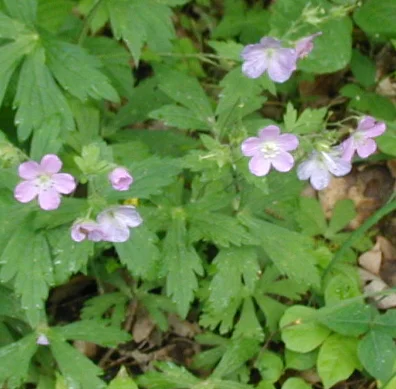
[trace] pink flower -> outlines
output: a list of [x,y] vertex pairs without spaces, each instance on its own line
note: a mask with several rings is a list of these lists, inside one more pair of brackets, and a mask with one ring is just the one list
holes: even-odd
[[347,174],[351,171],[352,167],[351,163],[341,158],[341,148],[335,147],[327,152],[321,151],[314,151],[307,160],[302,162],[297,169],[297,175],[300,180],[310,180],[311,185],[317,190],[321,190],[325,188],[329,185],[332,175],[339,177]]
[[75,221],[72,227],[71,232],[71,236],[74,241],[80,242],[86,239],[96,242],[103,240],[105,235],[101,228],[99,224],[92,220],[86,219],[80,219]]
[[130,186],[133,182],[133,178],[132,177],[126,169],[122,167],[118,167],[113,170],[110,173],[108,177],[114,189],[120,191],[124,191],[128,190]]
[[14,193],[15,199],[23,203],[29,202],[38,197],[38,202],[40,207],[45,210],[53,210],[59,207],[61,199],[61,194],[70,194],[76,187],[76,183],[74,179],[70,174],[62,173],[58,173],[62,167],[62,162],[56,155],[48,154],[42,158],[40,164],[34,161],[25,162],[20,165],[18,171],[20,177],[25,180],[16,186]]
[[143,221],[139,214],[133,206],[121,205],[123,206],[113,206],[101,212],[96,218],[101,230],[104,234],[104,240],[111,242],[124,242],[128,240],[130,235],[130,231],[129,228],[133,228],[139,226]]
[[372,138],[379,136],[385,132],[386,126],[384,122],[377,122],[374,117],[369,116],[365,116],[359,121],[357,129],[351,136],[344,141],[341,145],[343,149],[343,159],[351,161],[356,150],[356,152],[361,158],[365,158],[374,153],[377,147],[376,142]]
[[244,61],[242,68],[243,73],[250,78],[258,78],[267,70],[269,78],[278,83],[282,83],[289,79],[291,75],[296,69],[297,54],[295,49],[282,47],[281,41],[277,39],[269,37],[265,37],[260,40],[260,43],[248,45],[243,49],[241,55]]
[[318,36],[322,35],[322,32],[319,32],[300,39],[295,43],[295,48],[298,58],[304,58],[310,54],[314,47],[313,40]]
[[281,172],[286,172],[291,170],[294,164],[294,157],[287,151],[295,150],[298,146],[299,142],[296,136],[289,134],[280,134],[280,128],[274,125],[270,125],[258,131],[258,137],[251,137],[242,142],[241,149],[244,156],[252,157],[249,163],[249,169],[251,173],[257,176],[263,176],[267,175],[272,165],[277,170]]

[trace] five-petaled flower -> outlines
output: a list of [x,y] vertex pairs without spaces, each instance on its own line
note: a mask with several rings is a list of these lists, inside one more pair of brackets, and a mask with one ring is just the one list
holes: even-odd
[[133,178],[128,171],[128,170],[122,167],[117,167],[110,172],[108,177],[111,184],[114,189],[120,191],[127,191],[132,183],[133,183]]
[[241,55],[244,61],[242,68],[243,73],[250,78],[258,78],[267,70],[269,78],[278,83],[282,83],[289,79],[291,75],[296,69],[297,53],[295,49],[283,47],[280,40],[270,37],[265,37],[260,40],[260,43],[248,45],[244,48]]
[[103,240],[110,242],[124,242],[128,240],[130,235],[130,229],[139,226],[143,221],[141,217],[134,206],[124,205],[117,205],[104,210],[97,217],[97,221],[104,236]]
[[20,177],[24,180],[15,187],[14,196],[19,202],[25,203],[29,202],[38,196],[38,202],[40,207],[45,210],[53,210],[59,207],[61,199],[61,194],[70,194],[76,187],[76,182],[72,175],[65,173],[58,173],[62,167],[62,162],[55,154],[48,154],[43,157],[40,163],[33,161],[24,162],[19,167],[18,171]]
[[242,142],[241,149],[244,156],[252,157],[249,162],[249,169],[255,176],[263,176],[267,175],[272,165],[277,170],[281,172],[286,172],[291,170],[294,164],[294,158],[288,151],[295,150],[298,146],[299,142],[296,136],[291,134],[280,134],[280,128],[274,125],[270,125],[258,131],[258,137],[251,137]]
[[96,242],[104,240],[105,236],[104,232],[102,230],[100,225],[93,220],[87,219],[77,219],[73,224],[71,231],[71,236],[74,241],[80,242],[86,239]]
[[356,131],[348,138],[341,144],[343,149],[343,158],[346,160],[351,161],[354,155],[355,151],[361,158],[365,158],[369,156],[375,152],[377,147],[376,142],[372,138],[379,136],[385,132],[386,126],[384,122],[377,122],[373,117],[369,116],[364,116],[359,122]]
[[322,32],[319,32],[300,39],[295,43],[295,48],[298,58],[304,58],[308,56],[310,54],[314,47],[313,40],[318,36],[322,35]]
[[308,159],[302,162],[297,168],[297,175],[300,180],[310,180],[311,185],[317,190],[321,190],[325,188],[329,185],[332,175],[339,177],[348,174],[352,168],[351,162],[347,161],[342,158],[342,149],[339,147],[334,147],[328,151],[313,151]]

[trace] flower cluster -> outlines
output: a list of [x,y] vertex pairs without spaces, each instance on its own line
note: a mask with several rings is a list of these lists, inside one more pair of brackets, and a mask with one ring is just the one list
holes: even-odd
[[[312,151],[308,158],[300,163],[297,169],[297,175],[300,180],[310,180],[311,185],[317,190],[322,190],[328,186],[332,176],[340,177],[349,173],[352,168],[352,159],[356,151],[361,158],[365,158],[374,153],[377,147],[373,138],[383,134],[386,129],[385,123],[376,121],[373,117],[364,116],[359,122],[356,130],[345,140],[341,144],[333,146],[323,143],[318,145],[316,150]],[[259,130],[258,137],[247,138],[241,145],[242,154],[251,158],[249,162],[249,171],[256,176],[264,176],[269,173],[271,166],[276,170],[283,172],[290,171],[294,164],[294,157],[288,152],[297,149],[299,142],[296,136],[292,134],[280,134],[279,127],[271,125]]]
[[[16,186],[14,193],[15,199],[22,203],[26,203],[33,200],[37,197],[40,208],[47,211],[56,209],[60,206],[61,200],[61,195],[70,194],[76,189],[77,184],[75,179],[72,175],[65,173],[59,173],[62,167],[62,163],[58,156],[52,154],[48,154],[43,157],[39,163],[32,161],[25,162],[20,165],[18,169],[19,176],[24,180]],[[134,206],[128,205],[113,205],[98,214],[96,220],[87,218],[75,220],[71,230],[71,236],[74,241],[80,242],[86,239],[96,242],[100,241],[117,242],[124,242],[128,240],[130,235],[130,228],[137,227],[142,223],[142,219]],[[118,191],[127,191],[133,182],[133,178],[128,171],[128,170],[122,167],[115,167],[108,175],[108,179],[113,188]]]
[[245,47],[241,54],[244,61],[242,68],[243,73],[250,78],[258,78],[266,71],[270,79],[278,83],[282,83],[288,80],[296,69],[298,60],[306,57],[313,49],[313,39],[322,33],[320,32],[315,34],[302,38],[295,42],[293,47],[284,47],[281,40],[270,37],[263,37],[258,44],[250,44]]

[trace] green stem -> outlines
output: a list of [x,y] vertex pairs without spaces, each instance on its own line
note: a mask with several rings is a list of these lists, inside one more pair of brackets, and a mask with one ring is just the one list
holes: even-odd
[[367,230],[368,230],[381,220],[385,216],[396,209],[396,201],[391,201],[394,199],[390,199],[390,201],[381,208],[365,221],[359,228],[355,230],[336,253],[332,259],[330,263],[325,270],[323,274],[322,280],[325,280],[327,276],[336,263],[340,261],[347,250],[353,246],[357,241],[363,237]]
[[78,45],[82,45],[87,35],[89,27],[90,22],[97,11],[103,0],[97,0],[88,13],[84,21],[83,27],[82,28],[77,41]]

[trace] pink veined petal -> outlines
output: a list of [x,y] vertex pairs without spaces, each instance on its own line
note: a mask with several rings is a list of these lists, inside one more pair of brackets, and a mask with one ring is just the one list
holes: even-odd
[[319,32],[303,38],[302,38],[296,42],[295,47],[297,54],[299,58],[305,58],[312,51],[314,46],[313,42],[314,38],[320,35],[322,35],[322,32]]
[[115,216],[117,220],[125,224],[126,226],[131,227],[136,227],[140,225],[143,221],[141,217],[134,207],[132,206],[119,206],[115,211]]
[[118,225],[117,223],[113,223],[111,224],[106,224],[102,225],[102,229],[104,234],[104,238],[102,238],[106,241],[113,242],[124,242],[128,240],[130,236],[130,232],[129,228],[123,225]]
[[294,164],[294,159],[291,154],[288,154],[290,153],[283,151],[285,152],[280,152],[276,157],[271,160],[272,164],[276,170],[280,171],[281,172],[287,172],[291,170]]
[[370,116],[363,116],[361,120],[358,123],[357,130],[360,131],[364,131],[368,130],[373,127],[376,123],[376,121],[374,117]]
[[251,44],[249,45],[248,45],[242,50],[241,55],[242,58],[247,61],[256,59],[262,55],[265,55],[263,46],[259,44]]
[[46,154],[41,160],[40,165],[43,172],[52,174],[57,173],[61,170],[62,166],[62,163],[58,156],[54,154]]
[[342,153],[342,159],[346,160],[347,161],[351,161],[354,155],[356,148],[355,142],[353,137],[351,136],[341,143]]
[[40,207],[44,210],[54,210],[58,208],[60,204],[61,200],[61,197],[57,190],[53,188],[49,188],[49,189],[41,191],[38,195],[38,199]]
[[241,145],[241,150],[243,155],[248,156],[252,156],[256,154],[260,151],[259,149],[262,142],[263,141],[256,137],[250,137],[245,140]]
[[296,69],[297,54],[294,49],[283,48],[276,51],[271,58],[268,65],[268,74],[271,79],[276,82],[282,83],[288,80]]
[[269,160],[265,158],[260,155],[256,155],[258,156],[253,156],[249,162],[249,169],[251,173],[257,176],[263,176],[267,175],[270,169],[271,164]]
[[285,151],[290,151],[294,150],[298,147],[299,143],[299,142],[298,138],[294,135],[286,133],[285,134],[281,134],[278,139],[277,142],[280,148]]
[[37,162],[33,161],[29,161],[23,163],[19,165],[18,172],[19,176],[24,179],[29,180],[31,180],[35,178],[41,173],[41,169],[40,166]]
[[269,37],[263,37],[260,41],[260,45],[267,49],[270,48],[280,48],[281,46],[281,41],[275,38]]
[[266,141],[274,141],[278,139],[280,133],[280,129],[278,126],[272,125],[270,125],[266,127],[260,130],[259,129],[258,135],[261,142]]
[[81,225],[76,225],[72,227],[71,232],[71,236],[74,241],[79,242],[80,242],[86,239],[86,234],[81,231],[80,226]]
[[322,154],[324,158],[324,162],[328,170],[334,175],[338,177],[343,176],[347,174],[351,171],[352,167],[352,165],[350,161],[345,160],[340,157],[335,157],[330,155],[326,153],[322,153]]
[[376,142],[372,139],[368,138],[362,143],[357,145],[357,154],[362,158],[366,158],[375,152],[377,148]]
[[242,71],[247,77],[255,79],[256,78],[260,77],[267,69],[268,63],[267,58],[263,55],[262,55],[252,59],[250,59],[243,63],[242,67]]
[[386,124],[383,122],[378,122],[370,128],[369,129],[361,130],[361,134],[362,132],[366,138],[371,138],[376,137],[381,135],[385,132],[386,128]]
[[23,181],[16,186],[14,192],[14,196],[16,200],[22,203],[26,203],[31,201],[36,197],[38,193],[38,189],[35,184],[31,181]]
[[313,157],[311,157],[311,158],[302,162],[297,168],[297,175],[300,180],[306,180],[310,178],[314,171],[317,167],[318,161]]
[[322,169],[318,168],[318,169],[314,170],[312,176],[311,174],[310,182],[314,189],[318,190],[322,190],[326,188],[329,184],[331,179],[331,175],[330,174],[326,169]]
[[76,183],[74,178],[72,175],[65,173],[57,173],[52,176],[51,179],[53,186],[59,193],[64,194],[68,194],[74,191],[76,187]]

